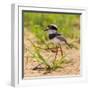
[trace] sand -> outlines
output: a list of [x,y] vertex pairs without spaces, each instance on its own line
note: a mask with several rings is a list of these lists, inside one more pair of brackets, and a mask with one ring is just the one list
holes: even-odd
[[[64,47],[66,46],[62,47],[64,52],[64,53],[68,55],[67,57],[69,58],[70,62],[71,63],[64,63],[61,68],[57,68],[56,70],[47,71],[45,68],[45,66],[46,65],[42,64],[39,66],[41,67],[35,70],[32,69],[39,64],[37,61],[32,58],[30,52],[28,51],[32,50],[32,46],[30,40],[29,42],[29,38],[31,40],[33,40],[33,42],[36,42],[35,38],[34,40],[35,36],[34,35],[29,32],[30,31],[25,30],[24,37],[24,79],[31,79],[33,77],[49,76],[67,76],[80,75],[80,50],[78,49],[74,49],[76,48],[68,49]],[[50,53],[48,50],[48,52],[46,51],[42,51],[42,55],[45,57],[49,56],[50,57],[49,62],[51,62],[50,59],[52,60],[53,57],[54,59],[53,54],[54,53]],[[60,57],[60,52],[59,50],[57,57]],[[76,44],[79,48],[79,43],[77,43]]]

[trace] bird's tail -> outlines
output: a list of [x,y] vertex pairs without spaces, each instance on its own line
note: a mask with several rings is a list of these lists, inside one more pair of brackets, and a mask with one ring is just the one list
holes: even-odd
[[70,48],[73,48],[73,45],[68,43],[69,42],[65,41],[66,45]]
[[69,44],[65,38],[64,37],[60,37],[60,36],[56,38],[61,39],[59,40],[64,41],[66,45],[70,48],[73,48],[74,47],[73,44]]

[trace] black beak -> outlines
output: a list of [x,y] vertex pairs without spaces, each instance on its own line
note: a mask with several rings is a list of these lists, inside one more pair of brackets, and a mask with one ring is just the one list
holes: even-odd
[[48,31],[48,27],[44,30],[44,31]]
[[48,31],[48,29],[43,30],[46,31]]

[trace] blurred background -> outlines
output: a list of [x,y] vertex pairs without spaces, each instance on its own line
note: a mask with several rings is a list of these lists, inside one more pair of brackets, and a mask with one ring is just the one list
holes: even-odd
[[[26,77],[36,76],[51,75],[49,76],[64,75],[79,75],[80,73],[80,48],[80,14],[66,13],[59,13],[41,12],[37,12],[23,11],[23,19],[24,37],[24,78],[31,79]],[[64,45],[62,45],[63,53],[64,51],[64,56],[61,56],[60,51],[59,49],[58,53],[56,57],[56,52],[54,53],[49,50],[50,49],[46,50],[47,47],[52,48],[56,51],[56,46],[50,43],[46,44],[47,41],[49,41],[47,32],[44,31],[49,24],[56,24],[58,27],[58,32],[62,34],[67,40],[69,44],[72,44],[73,48],[71,49],[69,48]],[[34,68],[36,67],[36,69],[34,71],[33,67]],[[37,67],[39,64],[42,64],[38,67]]]
[[52,24],[56,24],[58,27],[58,32],[62,33],[65,37],[72,39],[76,39],[79,40],[80,36],[80,14],[70,14],[64,13],[66,14],[62,13],[46,13],[42,12],[44,13],[34,12],[29,12],[25,11],[24,13],[23,11],[24,23],[24,27],[28,29],[28,31],[33,32],[35,35],[36,33],[37,38],[42,39],[47,39],[45,36],[45,34],[44,29],[48,26],[46,25]]

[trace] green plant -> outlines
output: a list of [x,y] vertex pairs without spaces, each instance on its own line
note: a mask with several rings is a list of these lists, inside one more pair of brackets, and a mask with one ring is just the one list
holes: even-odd
[[[69,39],[71,47],[76,48],[74,49],[78,49],[79,48],[75,45],[73,44],[75,43],[71,41],[81,40],[80,39],[80,15],[78,14],[68,14],[52,13],[47,13],[31,12],[25,12],[23,13],[24,21],[23,19],[24,23],[24,28],[25,28],[30,32],[33,34],[34,34],[35,38],[38,41],[34,43],[33,44],[29,38],[29,42],[31,42],[33,50],[31,51],[30,52],[31,55],[33,59],[34,59],[40,64],[42,64],[46,66],[45,69],[50,70],[56,70],[58,68],[62,68],[63,64],[69,63],[70,59],[69,61],[67,60],[66,59],[67,56],[64,54],[57,59],[57,55],[59,51],[57,51],[55,45],[51,44],[53,43],[46,44],[46,43],[48,40],[47,32],[46,34],[44,31],[44,30],[48,24],[54,23],[55,24],[58,26],[58,32],[63,34],[67,39]],[[51,51],[49,52],[54,53],[54,56],[56,56],[52,62],[50,63],[48,63],[48,59],[44,58],[42,54],[41,53],[43,49],[46,52]],[[54,48],[55,52],[52,52]],[[25,30],[24,32],[26,32]]]
[[[47,40],[46,36],[47,36],[45,32],[44,31],[44,30],[48,24],[49,24],[53,23],[57,25],[59,29],[58,28],[58,32],[62,33],[64,36],[72,39],[79,38],[80,34],[80,15],[78,14],[66,14],[54,13],[56,14],[52,13],[41,13],[29,12],[25,12],[23,13],[24,19],[24,26],[27,27],[25,28],[30,27],[29,31],[34,33],[37,38],[42,41],[43,44],[43,40]],[[43,34],[44,32],[44,36]]]

